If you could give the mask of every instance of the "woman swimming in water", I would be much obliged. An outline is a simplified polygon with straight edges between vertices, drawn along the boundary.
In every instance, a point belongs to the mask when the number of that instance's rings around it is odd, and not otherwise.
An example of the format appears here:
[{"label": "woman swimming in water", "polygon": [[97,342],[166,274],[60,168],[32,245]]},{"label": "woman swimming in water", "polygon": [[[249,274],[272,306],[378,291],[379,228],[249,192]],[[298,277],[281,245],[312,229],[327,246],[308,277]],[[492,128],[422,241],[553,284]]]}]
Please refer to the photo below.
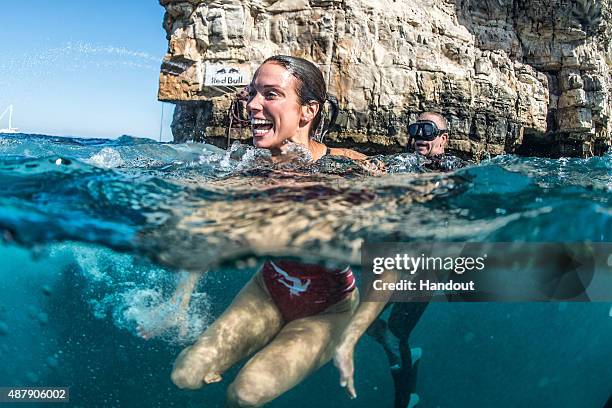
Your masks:
[{"label": "woman swimming in water", "polygon": [[[229,307],[200,337],[195,344],[182,351],[176,360],[171,379],[180,388],[197,389],[206,384],[220,381],[223,373],[237,362],[251,354],[257,352],[244,366],[228,389],[227,404],[231,407],[247,407],[260,406],[274,399],[294,386],[331,359],[342,334],[358,303],[358,294],[351,268],[329,270],[317,265],[286,261],[267,261],[256,275],[240,292]],[[322,130],[322,108],[328,97],[322,73],[314,64],[303,59],[287,56],[274,56],[266,60],[255,73],[249,89],[247,109],[252,127],[254,146],[271,150],[273,159],[280,160],[297,145],[303,148],[315,161],[326,155],[336,155],[362,160],[367,157],[349,149],[329,148],[314,139]]]}]

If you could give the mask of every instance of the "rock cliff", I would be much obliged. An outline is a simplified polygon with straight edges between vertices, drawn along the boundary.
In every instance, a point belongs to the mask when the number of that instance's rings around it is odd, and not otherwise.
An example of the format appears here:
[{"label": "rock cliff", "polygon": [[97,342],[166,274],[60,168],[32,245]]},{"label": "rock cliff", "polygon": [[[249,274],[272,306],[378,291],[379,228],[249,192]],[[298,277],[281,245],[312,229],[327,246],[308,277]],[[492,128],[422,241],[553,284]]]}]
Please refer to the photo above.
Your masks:
[{"label": "rock cliff", "polygon": [[[338,97],[342,111],[327,141],[351,146],[370,152],[400,151],[407,142],[406,126],[420,112],[427,110],[439,111],[449,118],[451,133],[450,148],[476,157],[484,153],[521,152],[530,154],[587,156],[604,152],[611,145],[612,33],[610,0],[285,0],[159,0],[166,10],[164,21],[169,47],[161,67],[159,99],[177,104],[172,127],[175,141],[225,138],[232,87],[206,86],[206,64],[220,63],[245,67],[252,73],[262,60],[273,54],[288,54],[308,58],[319,64],[329,84],[329,91]],[[248,130],[232,131],[232,138],[248,138]]]}]

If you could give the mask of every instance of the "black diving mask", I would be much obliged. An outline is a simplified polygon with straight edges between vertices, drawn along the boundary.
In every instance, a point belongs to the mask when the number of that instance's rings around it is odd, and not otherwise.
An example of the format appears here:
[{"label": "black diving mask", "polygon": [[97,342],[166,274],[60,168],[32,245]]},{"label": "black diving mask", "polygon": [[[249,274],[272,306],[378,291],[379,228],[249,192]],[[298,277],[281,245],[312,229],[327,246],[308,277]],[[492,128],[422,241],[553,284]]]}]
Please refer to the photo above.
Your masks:
[{"label": "black diving mask", "polygon": [[448,129],[439,129],[435,122],[427,120],[420,120],[416,122],[411,124],[410,124],[408,128],[408,132],[411,138],[415,140],[419,140],[432,141],[437,137],[442,134],[448,131]]}]

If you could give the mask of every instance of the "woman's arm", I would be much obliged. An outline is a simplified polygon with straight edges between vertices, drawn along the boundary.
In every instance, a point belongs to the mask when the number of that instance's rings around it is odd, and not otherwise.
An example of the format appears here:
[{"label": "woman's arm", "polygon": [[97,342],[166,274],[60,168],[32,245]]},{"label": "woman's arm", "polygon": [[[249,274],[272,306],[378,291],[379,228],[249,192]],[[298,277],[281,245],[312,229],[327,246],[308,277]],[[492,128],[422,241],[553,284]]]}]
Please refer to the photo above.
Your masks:
[{"label": "woman's arm", "polygon": [[199,280],[205,272],[181,272],[177,286],[174,293],[168,302],[159,305],[156,309],[159,321],[155,325],[147,327],[141,323],[137,328],[139,335],[147,340],[160,334],[165,330],[174,326],[178,327],[180,336],[184,338],[187,334],[187,313],[189,308],[189,304],[194,290]]},{"label": "woman's arm", "polygon": [[181,309],[186,309],[188,306],[195,287],[200,279],[204,273],[202,272],[181,272],[186,275],[181,277],[177,285],[175,292],[170,300],[175,302],[180,298],[180,303]]},{"label": "woman's arm", "polygon": [[[358,341],[382,311],[388,302],[392,292],[387,291],[385,299],[375,301],[368,298],[371,292],[365,294],[365,298],[360,304],[345,330],[341,341],[336,350],[334,357],[334,363],[340,373],[340,385],[346,389],[351,398],[356,398],[356,393],[354,385],[354,349]],[[399,275],[395,272],[389,271],[381,275],[382,282],[396,282]]]},{"label": "woman's arm", "polygon": [[371,159],[367,156],[363,154],[353,150],[345,148],[330,148],[330,155],[343,156],[349,158],[353,160],[363,169],[372,175],[380,176],[386,173],[386,169],[384,163],[377,159]]},{"label": "woman's arm", "polygon": [[367,160],[368,158],[369,157],[364,154],[360,153],[354,150],[346,148],[336,148],[334,147],[329,149],[330,155],[347,157],[354,160]]}]

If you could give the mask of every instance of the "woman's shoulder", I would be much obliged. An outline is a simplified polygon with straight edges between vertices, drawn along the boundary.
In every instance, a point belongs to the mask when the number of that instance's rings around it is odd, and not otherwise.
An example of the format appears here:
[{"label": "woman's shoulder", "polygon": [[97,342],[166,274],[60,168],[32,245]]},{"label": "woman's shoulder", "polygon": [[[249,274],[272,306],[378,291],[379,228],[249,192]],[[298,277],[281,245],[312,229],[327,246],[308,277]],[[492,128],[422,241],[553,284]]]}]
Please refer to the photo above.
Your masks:
[{"label": "woman's shoulder", "polygon": [[335,156],[342,156],[347,157],[354,160],[366,160],[368,157],[365,155],[354,150],[353,150],[346,148],[329,148],[329,154]]}]

